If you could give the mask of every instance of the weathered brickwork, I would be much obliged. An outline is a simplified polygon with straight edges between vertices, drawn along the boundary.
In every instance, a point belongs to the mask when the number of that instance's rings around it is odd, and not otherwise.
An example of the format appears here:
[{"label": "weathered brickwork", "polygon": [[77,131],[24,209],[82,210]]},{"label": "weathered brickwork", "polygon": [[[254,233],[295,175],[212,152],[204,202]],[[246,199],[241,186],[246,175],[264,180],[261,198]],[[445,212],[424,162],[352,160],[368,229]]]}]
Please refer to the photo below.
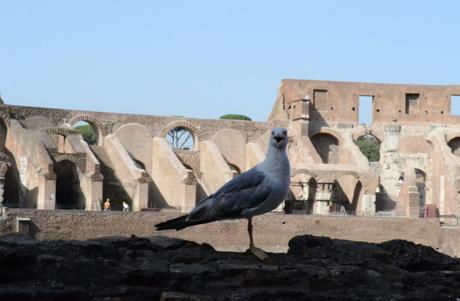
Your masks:
[{"label": "weathered brickwork", "polygon": [[[123,201],[128,202],[132,210],[157,209],[189,210],[201,199],[238,174],[249,169],[264,158],[270,128],[274,126],[288,127],[290,140],[288,151],[292,169],[291,193],[286,200],[285,209],[289,212],[295,210],[321,215],[336,214],[402,216],[414,218],[440,216],[442,221],[449,215],[460,215],[460,117],[452,114],[451,102],[460,92],[460,86],[399,85],[297,80],[283,80],[268,122],[258,122],[223,120],[208,120],[175,116],[153,116],[0,105],[1,127],[0,143],[2,148],[0,183],[4,206],[44,209],[74,209],[101,210],[101,205],[107,198],[112,201],[113,209],[119,209]],[[378,158],[374,163],[362,153],[356,142],[363,139],[374,139],[378,145]],[[95,142],[89,145],[74,128],[81,121],[87,122],[94,130]],[[363,96],[371,102],[369,112],[363,113],[360,107]],[[368,114],[371,119],[367,125],[359,124],[360,114]],[[178,142],[186,136],[190,139]]]}]

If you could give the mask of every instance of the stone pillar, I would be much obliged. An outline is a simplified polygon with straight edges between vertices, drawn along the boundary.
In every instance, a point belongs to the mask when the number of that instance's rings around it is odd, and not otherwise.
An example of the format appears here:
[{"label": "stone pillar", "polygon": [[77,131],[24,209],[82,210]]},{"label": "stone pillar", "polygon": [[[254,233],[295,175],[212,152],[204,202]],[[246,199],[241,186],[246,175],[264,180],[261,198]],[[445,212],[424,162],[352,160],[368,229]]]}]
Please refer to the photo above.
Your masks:
[{"label": "stone pillar", "polygon": [[55,210],[56,206],[56,174],[53,172],[49,172],[41,177],[39,185],[39,189],[37,201],[37,209]]},{"label": "stone pillar", "polygon": [[196,203],[195,204],[196,196],[196,180],[192,172],[190,172],[188,177],[184,182],[184,193],[181,210],[183,212],[189,212],[195,207]]},{"label": "stone pillar", "polygon": [[362,196],[360,201],[359,202],[359,208],[357,208],[357,214],[360,215],[372,215],[375,213],[376,209],[375,205],[376,199],[376,195],[374,194],[376,193],[372,194],[365,192]]},{"label": "stone pillar", "polygon": [[144,208],[148,208],[148,180],[147,176],[146,176],[139,179],[138,180],[136,184],[135,191],[133,199],[132,210],[135,211],[140,211]]},{"label": "stone pillar", "polygon": [[103,194],[103,178],[102,174],[97,172],[84,180],[88,181],[86,186],[87,192],[86,190],[87,197],[85,205],[85,210],[92,210],[99,211],[101,210]]},{"label": "stone pillar", "polygon": [[329,204],[331,200],[332,190],[334,183],[332,182],[319,182],[318,184],[317,182],[317,187],[315,196],[315,200],[313,206],[313,214],[322,215],[328,215],[329,213]]},{"label": "stone pillar", "polygon": [[380,179],[381,183],[386,189],[386,191],[391,198],[397,199],[401,187],[399,180],[401,174],[400,159],[399,154],[397,151],[401,129],[401,125],[394,123],[396,124],[392,124],[384,126],[384,138],[381,145],[381,157],[380,161],[381,165]]}]

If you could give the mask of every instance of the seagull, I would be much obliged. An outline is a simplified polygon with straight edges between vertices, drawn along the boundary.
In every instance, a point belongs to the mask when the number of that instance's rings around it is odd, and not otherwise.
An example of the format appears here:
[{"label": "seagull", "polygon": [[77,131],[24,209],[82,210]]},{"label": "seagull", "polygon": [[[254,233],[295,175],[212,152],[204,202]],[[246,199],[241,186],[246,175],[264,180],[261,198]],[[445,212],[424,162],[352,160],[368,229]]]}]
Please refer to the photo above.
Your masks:
[{"label": "seagull", "polygon": [[157,230],[166,230],[171,229],[180,230],[194,225],[203,224],[219,220],[230,219],[248,219],[248,225],[247,229],[250,242],[249,247],[249,251],[259,258],[264,260],[267,256],[264,251],[254,246],[252,228],[252,217],[266,213],[278,207],[284,200],[289,190],[290,182],[290,164],[286,153],[286,149],[288,142],[287,130],[283,128],[273,128],[271,132],[269,144],[266,157],[263,161],[249,170],[239,175],[228,182],[215,192],[202,200],[195,206],[189,214],[160,223],[155,226]]}]

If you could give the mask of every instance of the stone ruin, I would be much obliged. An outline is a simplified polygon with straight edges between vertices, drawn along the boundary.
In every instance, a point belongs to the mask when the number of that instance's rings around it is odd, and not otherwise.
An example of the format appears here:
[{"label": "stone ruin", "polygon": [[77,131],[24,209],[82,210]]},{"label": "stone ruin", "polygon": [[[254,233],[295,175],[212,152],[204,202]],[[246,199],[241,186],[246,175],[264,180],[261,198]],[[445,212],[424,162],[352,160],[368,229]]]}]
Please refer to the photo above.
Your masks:
[{"label": "stone ruin", "polygon": [[[24,208],[101,210],[101,204],[107,197],[115,202],[128,201],[133,211],[168,209],[188,211],[200,200],[237,175],[249,169],[264,159],[270,129],[274,126],[288,127],[290,138],[288,151],[292,169],[291,192],[285,203],[285,210],[324,215],[331,214],[382,215],[416,217],[428,217],[460,215],[460,118],[451,113],[451,102],[459,101],[460,86],[401,85],[300,80],[283,80],[270,116],[267,122],[198,119],[175,116],[151,116],[26,107],[0,104],[0,189],[3,206]],[[374,139],[379,147],[379,160],[371,163],[355,142],[362,139]],[[95,144],[88,144],[74,127],[82,121],[87,122],[96,133]],[[372,119],[368,124],[360,124],[360,105],[364,101],[370,102]]]}]

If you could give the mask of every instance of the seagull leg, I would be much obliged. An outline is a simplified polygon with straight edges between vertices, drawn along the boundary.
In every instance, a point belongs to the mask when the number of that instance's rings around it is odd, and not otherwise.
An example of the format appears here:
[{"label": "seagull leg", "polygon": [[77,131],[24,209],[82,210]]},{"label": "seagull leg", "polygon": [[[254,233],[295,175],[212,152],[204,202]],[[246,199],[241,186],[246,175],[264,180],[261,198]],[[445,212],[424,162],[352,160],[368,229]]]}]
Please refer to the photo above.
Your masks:
[{"label": "seagull leg", "polygon": [[253,240],[252,225],[252,217],[248,218],[248,225],[247,229],[248,231],[250,243],[249,246],[249,251],[259,259],[262,260],[263,260],[269,257],[268,256],[262,249],[255,247]]}]

